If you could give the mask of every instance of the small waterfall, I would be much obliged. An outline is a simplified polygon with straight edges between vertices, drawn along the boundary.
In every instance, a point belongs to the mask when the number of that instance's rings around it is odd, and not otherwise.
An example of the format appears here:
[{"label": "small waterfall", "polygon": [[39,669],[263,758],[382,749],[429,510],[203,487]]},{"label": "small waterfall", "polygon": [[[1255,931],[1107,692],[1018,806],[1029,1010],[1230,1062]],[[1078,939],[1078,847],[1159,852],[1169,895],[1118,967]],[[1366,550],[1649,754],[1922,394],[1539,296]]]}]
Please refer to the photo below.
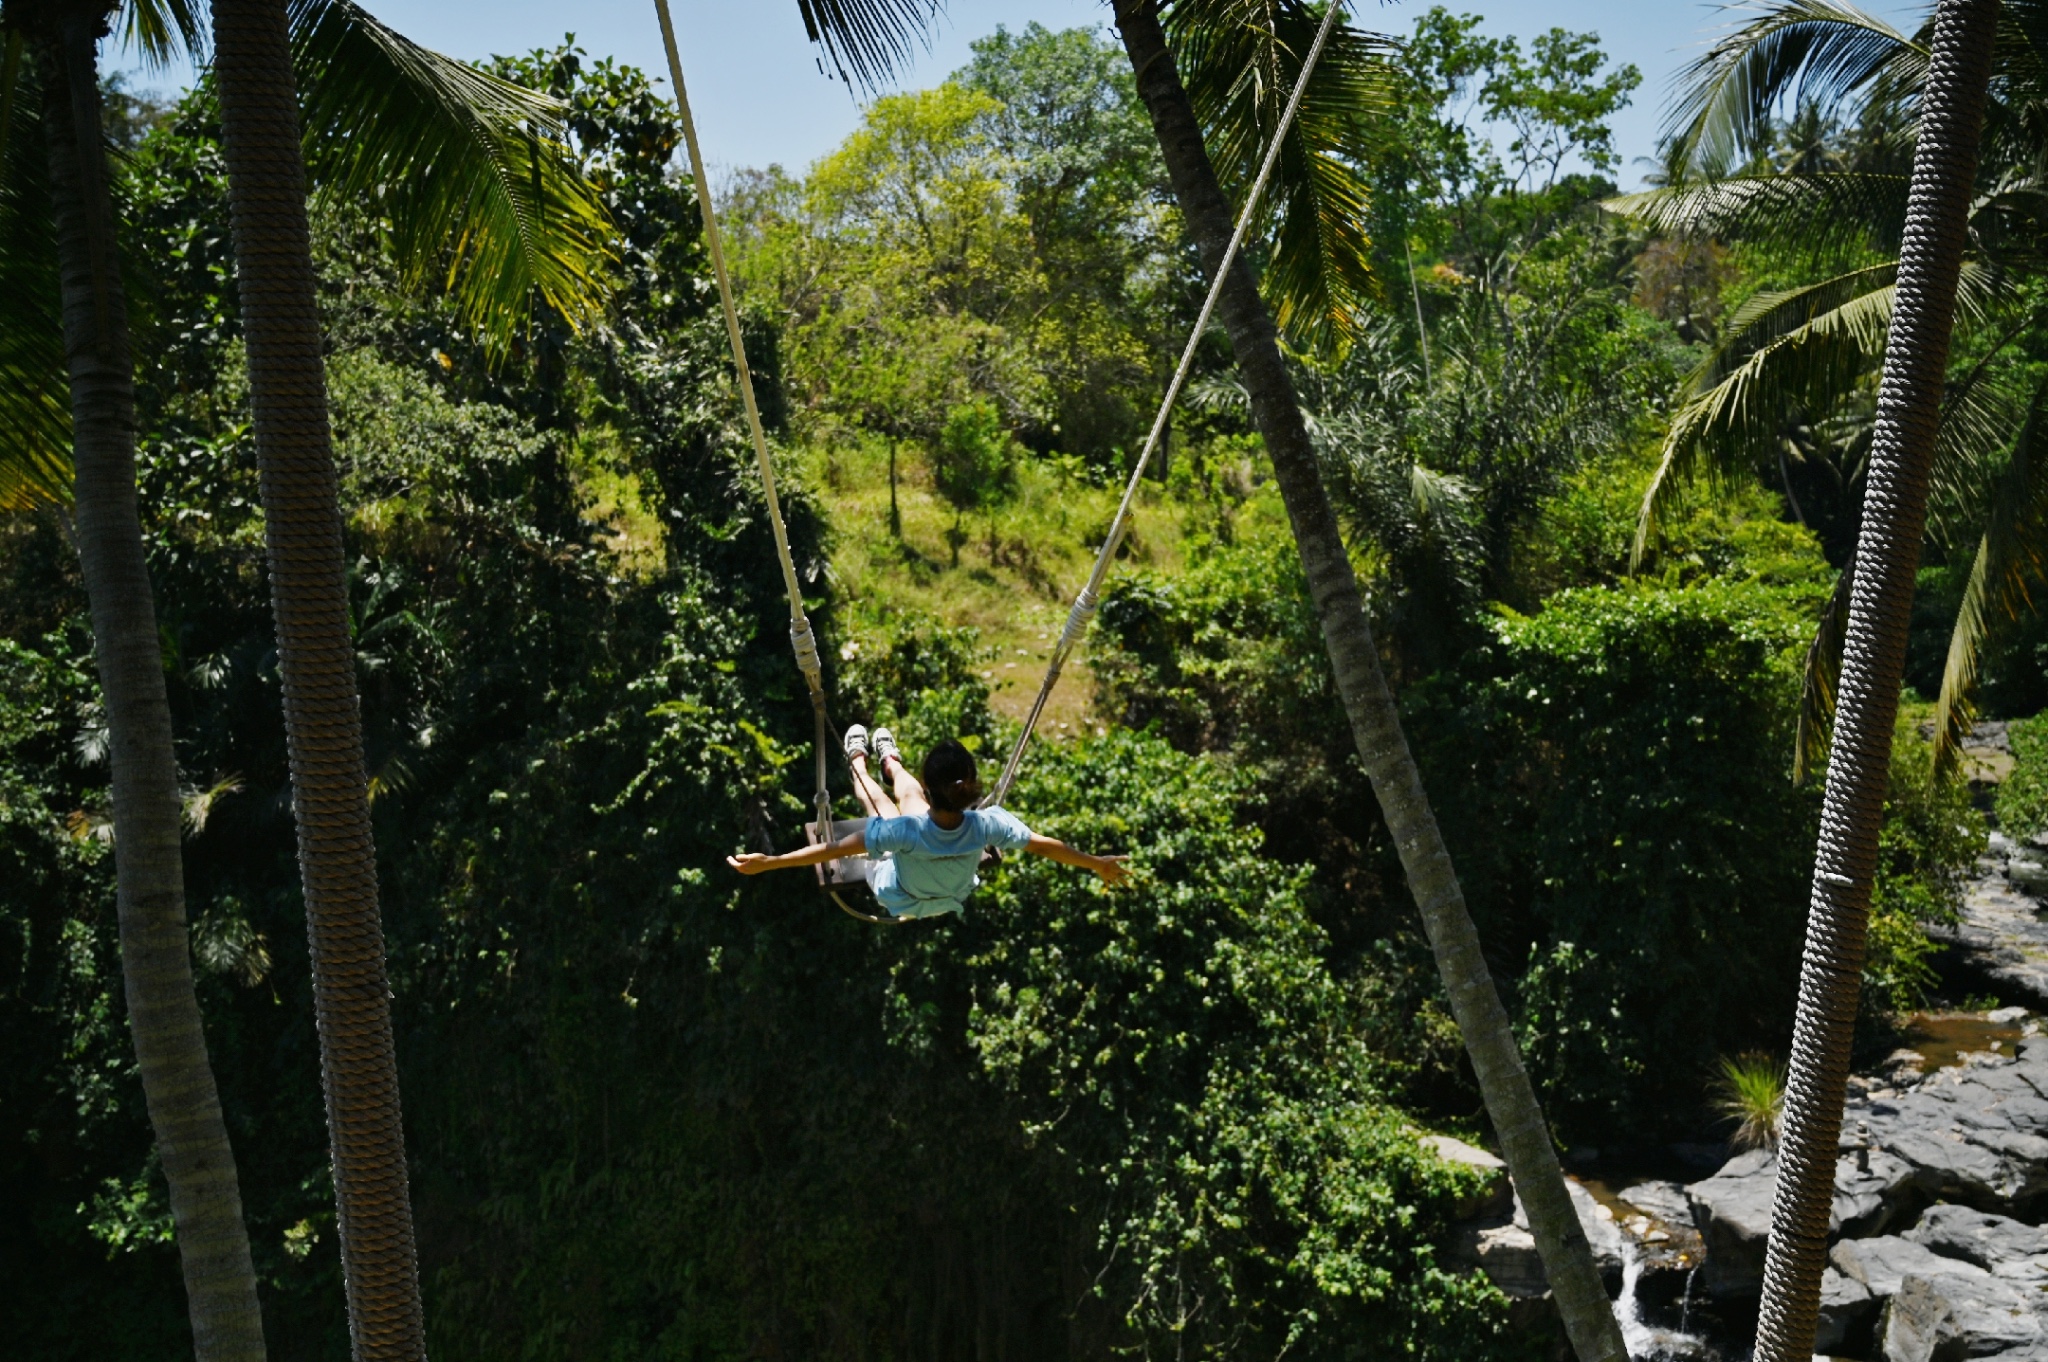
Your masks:
[{"label": "small waterfall", "polygon": [[1621,1236],[1623,1271],[1621,1292],[1615,1306],[1617,1318],[1630,1358],[1650,1357],[1655,1342],[1654,1333],[1642,1318],[1641,1307],[1637,1292],[1643,1269],[1643,1256],[1633,1234],[1624,1231]]},{"label": "small waterfall", "polygon": [[1638,1362],[1662,1362],[1718,1356],[1705,1341],[1690,1332],[1690,1306],[1698,1265],[1688,1272],[1681,1302],[1679,1328],[1675,1331],[1654,1326],[1644,1319],[1639,1290],[1645,1264],[1642,1248],[1633,1234],[1625,1232],[1622,1236],[1623,1277],[1621,1292],[1614,1309],[1630,1357]]}]

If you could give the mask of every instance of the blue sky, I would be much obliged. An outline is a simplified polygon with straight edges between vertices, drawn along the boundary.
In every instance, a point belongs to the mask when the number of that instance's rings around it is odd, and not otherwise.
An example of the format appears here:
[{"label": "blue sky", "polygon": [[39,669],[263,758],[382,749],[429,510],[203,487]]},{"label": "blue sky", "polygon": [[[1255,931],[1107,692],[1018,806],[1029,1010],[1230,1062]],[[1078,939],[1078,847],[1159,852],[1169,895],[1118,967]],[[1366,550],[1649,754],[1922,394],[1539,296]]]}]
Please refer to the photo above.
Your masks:
[{"label": "blue sky", "polygon": [[[847,87],[822,75],[798,18],[796,0],[671,0],[681,39],[685,69],[708,160],[721,168],[780,162],[796,170],[831,149],[858,123],[861,111]],[[1641,174],[1635,160],[1652,152],[1669,81],[1728,19],[1717,6],[1678,0],[1472,0],[1450,8],[1487,17],[1487,31],[1528,37],[1553,26],[1598,33],[1612,59],[1636,64],[1645,78],[1634,103],[1616,124],[1625,187]],[[417,41],[457,57],[474,58],[555,44],[569,30],[592,55],[612,55],[656,73],[665,69],[651,0],[550,0],[365,0],[371,12]],[[934,84],[967,61],[970,42],[1002,24],[1016,29],[1034,20],[1054,28],[1107,23],[1105,0],[949,0],[930,46],[900,77],[911,88]],[[1399,34],[1427,4],[1407,1],[1360,9],[1360,23]],[[1898,23],[1909,22],[1925,5],[1866,0],[1870,9]],[[135,85],[168,89],[185,83],[187,72],[136,73]],[[128,64],[111,53],[110,66]]]}]

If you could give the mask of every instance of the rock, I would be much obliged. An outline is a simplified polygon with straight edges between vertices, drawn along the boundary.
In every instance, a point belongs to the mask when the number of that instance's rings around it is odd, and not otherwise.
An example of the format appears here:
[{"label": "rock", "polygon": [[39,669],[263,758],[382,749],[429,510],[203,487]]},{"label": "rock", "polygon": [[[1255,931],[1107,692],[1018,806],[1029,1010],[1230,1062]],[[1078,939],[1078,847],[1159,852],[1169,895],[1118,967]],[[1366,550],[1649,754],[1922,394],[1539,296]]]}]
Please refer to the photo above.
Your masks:
[{"label": "rock", "polygon": [[1864,1284],[1829,1267],[1824,1270],[1815,1343],[1815,1349],[1823,1354],[1866,1352],[1881,1303]]},{"label": "rock", "polygon": [[1428,1135],[1420,1142],[1433,1151],[1440,1160],[1474,1169],[1486,1175],[1486,1181],[1481,1189],[1458,1202],[1453,1218],[1462,1221],[1505,1215],[1510,1212],[1513,1196],[1504,1161],[1489,1152],[1446,1135]]},{"label": "rock", "polygon": [[1882,1355],[1886,1362],[1944,1362],[1952,1358],[2002,1358],[2012,1362],[2040,1356],[2048,1341],[2028,1295],[2013,1285],[1980,1272],[1973,1275],[1946,1273],[1935,1276],[1906,1275],[1886,1312]]},{"label": "rock", "polygon": [[1674,1226],[1692,1227],[1693,1221],[1690,1203],[1683,1185],[1668,1181],[1644,1181],[1627,1186],[1620,1194],[1622,1200],[1642,1212],[1660,1227],[1667,1229]]},{"label": "rock", "polygon": [[1976,878],[1967,886],[1957,922],[1952,926],[1928,929],[1930,936],[1947,944],[1959,964],[1991,985],[2000,995],[2017,997],[2036,1007],[2048,1007],[2048,925],[2036,917],[2034,896],[2047,890],[2038,853],[2023,850],[2002,833],[1993,831],[1988,854],[1979,859]]},{"label": "rock", "polygon": [[[1749,1297],[1760,1291],[1775,1179],[1775,1159],[1763,1151],[1752,1151],[1730,1160],[1714,1177],[1687,1187],[1695,1221],[1704,1241],[1705,1265],[1700,1285],[1713,1296],[1724,1298]],[[1903,1219],[1908,1209],[1922,1199],[1920,1171],[1908,1161],[1883,1149],[1852,1149],[1838,1160],[1831,1232],[1853,1236],[1872,1235]]]},{"label": "rock", "polygon": [[[1548,1282],[1518,1196],[1512,1202],[1512,1213],[1466,1222],[1454,1227],[1451,1249],[1452,1260],[1479,1267],[1500,1290],[1513,1300],[1531,1300],[1549,1296]],[[1585,1188],[1569,1178],[1566,1182],[1582,1227],[1592,1246],[1595,1260],[1610,1296],[1618,1296],[1622,1286],[1623,1260],[1622,1233]]]},{"label": "rock", "polygon": [[2022,1022],[2030,1015],[2028,1009],[2022,1006],[2012,1006],[1996,1009],[1985,1014],[1985,1021],[1995,1025],[2010,1025]]},{"label": "rock", "polygon": [[2048,1281],[2048,1231],[1999,1215],[1949,1203],[1929,1207],[1915,1227],[1902,1236],[1945,1258],[1962,1261],[2004,1278],[2019,1281]]},{"label": "rock", "polygon": [[1695,1222],[1703,1238],[1705,1257],[1699,1285],[1716,1297],[1746,1297],[1759,1292],[1769,1229],[1776,1160],[1764,1150],[1752,1150],[1731,1158],[1715,1175],[1685,1188]]},{"label": "rock", "polygon": [[1864,1287],[1872,1298],[1880,1301],[1896,1295],[1907,1275],[1929,1277],[1950,1274],[1981,1278],[1990,1276],[1984,1270],[1966,1262],[1941,1256],[1923,1245],[1896,1235],[1862,1240],[1841,1240],[1829,1252],[1829,1262],[1836,1272]]},{"label": "rock", "polygon": [[1882,1149],[1856,1149],[1846,1152],[1838,1162],[1831,1230],[1846,1237],[1865,1237],[1880,1234],[1905,1217],[1905,1213],[1919,1201],[1916,1170],[1906,1161]]},{"label": "rock", "polygon": [[2048,1126],[2048,1048],[2038,1041],[2024,1041],[2018,1062],[1999,1058],[1935,1074],[1911,1093],[1889,1098],[1872,1097],[1850,1103],[1845,1111],[1845,1129],[1861,1129],[1872,1148],[1910,1165],[1917,1195],[1967,1203],[1985,1209],[2010,1210],[2048,1193],[2048,1140],[2038,1133]]}]

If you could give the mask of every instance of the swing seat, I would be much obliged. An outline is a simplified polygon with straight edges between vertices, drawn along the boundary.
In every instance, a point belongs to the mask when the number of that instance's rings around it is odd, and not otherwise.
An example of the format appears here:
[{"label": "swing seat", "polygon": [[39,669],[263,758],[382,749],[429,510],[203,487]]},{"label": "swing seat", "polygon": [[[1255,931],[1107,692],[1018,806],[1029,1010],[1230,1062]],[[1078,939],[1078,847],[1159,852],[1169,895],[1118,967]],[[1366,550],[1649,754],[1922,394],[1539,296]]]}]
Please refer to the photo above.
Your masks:
[{"label": "swing seat", "polygon": [[[863,855],[841,858],[814,866],[820,888],[826,891],[855,887],[868,888],[867,876],[873,858]],[[815,845],[828,841],[837,841],[856,832],[863,832],[870,821],[866,818],[846,820],[834,820],[828,835],[820,838],[818,831],[819,825],[815,822],[804,824],[804,830],[808,845]]]}]

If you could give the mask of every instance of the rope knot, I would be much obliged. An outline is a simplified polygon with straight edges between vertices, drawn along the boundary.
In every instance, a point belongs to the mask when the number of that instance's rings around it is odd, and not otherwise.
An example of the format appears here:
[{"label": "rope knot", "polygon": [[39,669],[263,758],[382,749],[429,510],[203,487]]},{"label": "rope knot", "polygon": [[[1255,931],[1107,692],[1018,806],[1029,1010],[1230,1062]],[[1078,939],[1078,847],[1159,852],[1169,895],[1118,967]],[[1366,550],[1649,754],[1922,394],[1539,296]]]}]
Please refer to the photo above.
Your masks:
[{"label": "rope knot", "polygon": [[806,617],[801,615],[793,618],[790,629],[790,639],[798,666],[815,688],[821,684],[822,664],[816,638]]},{"label": "rope knot", "polygon": [[1095,613],[1099,602],[1091,590],[1084,588],[1076,598],[1060,637],[1059,650],[1064,653],[1078,645]]}]

